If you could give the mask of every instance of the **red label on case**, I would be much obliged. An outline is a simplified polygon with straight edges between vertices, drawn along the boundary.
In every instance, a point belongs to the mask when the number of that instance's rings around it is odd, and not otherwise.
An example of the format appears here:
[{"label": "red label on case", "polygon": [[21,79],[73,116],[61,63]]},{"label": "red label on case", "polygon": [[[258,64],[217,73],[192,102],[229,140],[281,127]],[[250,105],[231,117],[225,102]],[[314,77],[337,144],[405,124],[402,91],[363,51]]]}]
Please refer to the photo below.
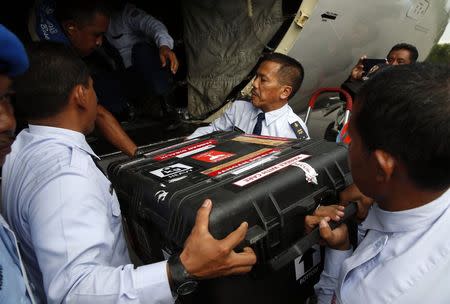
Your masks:
[{"label": "red label on case", "polygon": [[211,163],[215,163],[228,158],[235,155],[236,154],[231,153],[214,150],[210,150],[205,152],[192,156],[192,158],[200,161]]}]

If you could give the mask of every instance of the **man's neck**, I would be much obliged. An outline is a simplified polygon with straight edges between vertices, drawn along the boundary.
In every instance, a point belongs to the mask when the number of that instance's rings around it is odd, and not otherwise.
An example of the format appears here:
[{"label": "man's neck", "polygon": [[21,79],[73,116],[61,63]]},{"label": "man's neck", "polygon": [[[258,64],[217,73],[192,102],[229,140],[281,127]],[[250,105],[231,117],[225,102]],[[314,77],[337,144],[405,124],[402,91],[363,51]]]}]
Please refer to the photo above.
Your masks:
[{"label": "man's neck", "polygon": [[33,120],[29,120],[29,123],[35,125],[45,126],[59,128],[66,129],[78,132],[84,134],[86,134],[85,133],[81,127],[77,124],[72,122],[71,120],[66,117],[56,116],[53,117],[40,119]]},{"label": "man's neck", "polygon": [[267,107],[261,108],[262,111],[266,113],[270,112],[275,111],[282,108],[283,107],[288,103],[286,102],[282,103],[278,103],[273,105],[267,105]]},{"label": "man's neck", "polygon": [[398,211],[402,211],[417,208],[427,204],[437,199],[448,190],[448,188],[441,190],[434,190],[418,188],[418,187],[410,182],[409,181],[409,185],[403,184],[404,185],[399,185],[391,190],[387,196],[378,200],[377,201],[379,206],[384,210],[392,212]]}]

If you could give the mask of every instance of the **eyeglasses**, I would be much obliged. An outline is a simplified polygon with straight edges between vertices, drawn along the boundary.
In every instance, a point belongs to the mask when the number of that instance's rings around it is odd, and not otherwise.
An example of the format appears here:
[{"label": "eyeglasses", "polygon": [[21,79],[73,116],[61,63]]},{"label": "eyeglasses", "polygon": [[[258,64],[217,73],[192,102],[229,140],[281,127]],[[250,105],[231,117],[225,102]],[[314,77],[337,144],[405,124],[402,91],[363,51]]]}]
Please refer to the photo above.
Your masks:
[{"label": "eyeglasses", "polygon": [[0,102],[9,101],[10,101],[13,96],[15,95],[15,91],[10,90],[5,93],[6,94],[0,95]]}]

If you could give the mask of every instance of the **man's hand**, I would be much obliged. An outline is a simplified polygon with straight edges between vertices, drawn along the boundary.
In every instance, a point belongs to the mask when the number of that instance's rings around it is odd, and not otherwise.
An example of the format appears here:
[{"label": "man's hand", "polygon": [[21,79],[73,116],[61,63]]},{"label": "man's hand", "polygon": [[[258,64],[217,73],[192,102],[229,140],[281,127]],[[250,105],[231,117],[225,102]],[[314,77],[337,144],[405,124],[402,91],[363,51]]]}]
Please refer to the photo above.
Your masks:
[{"label": "man's hand", "polygon": [[200,279],[207,278],[211,278],[235,274],[241,274],[249,272],[256,261],[256,256],[252,249],[248,247],[244,248],[243,252],[237,253],[233,250],[244,238],[247,231],[248,225],[245,221],[235,230],[222,240],[216,240],[208,231],[209,217],[212,207],[212,202],[208,198],[199,209],[197,213],[196,223],[192,230],[190,235],[186,241],[184,249],[180,255],[180,259],[188,273]]},{"label": "man's hand", "polygon": [[350,250],[350,244],[347,225],[346,224],[342,224],[338,227],[333,230],[332,231],[328,223],[331,219],[328,217],[326,217],[321,220],[319,225],[320,233],[321,237],[327,244],[330,248],[338,250]]},{"label": "man's hand", "polygon": [[351,73],[351,79],[356,80],[361,80],[363,76],[364,70],[363,60],[367,58],[367,56],[365,55],[361,57],[358,62],[352,70]]},{"label": "man's hand", "polygon": [[170,69],[173,75],[177,72],[179,64],[178,60],[174,52],[167,46],[164,45],[159,48],[159,55],[161,62],[161,66],[165,68],[167,60],[169,60],[170,64]]},{"label": "man's hand", "polygon": [[373,199],[368,197],[361,193],[359,189],[355,184],[351,184],[339,194],[340,202],[345,206],[352,201],[356,202],[358,207],[357,211],[356,216],[357,221],[362,222],[367,216],[368,212],[374,201]]},{"label": "man's hand", "polygon": [[[342,224],[333,230],[332,231],[328,223],[331,219],[330,216],[325,216],[328,214],[333,216],[333,220],[338,221],[344,216],[344,207],[337,205],[326,206],[326,208],[320,207],[311,215],[305,217],[305,232],[309,233],[319,224],[319,229],[322,240],[320,241],[320,245],[327,245],[331,248],[339,250],[348,250],[350,247],[347,225],[346,224]],[[322,210],[318,209],[322,208]]]},{"label": "man's hand", "polygon": [[305,217],[305,233],[309,234],[320,222],[324,217],[328,217],[336,222],[341,220],[344,215],[344,211],[345,207],[340,205],[330,205],[328,206],[321,206],[316,209],[313,215],[309,215]]}]

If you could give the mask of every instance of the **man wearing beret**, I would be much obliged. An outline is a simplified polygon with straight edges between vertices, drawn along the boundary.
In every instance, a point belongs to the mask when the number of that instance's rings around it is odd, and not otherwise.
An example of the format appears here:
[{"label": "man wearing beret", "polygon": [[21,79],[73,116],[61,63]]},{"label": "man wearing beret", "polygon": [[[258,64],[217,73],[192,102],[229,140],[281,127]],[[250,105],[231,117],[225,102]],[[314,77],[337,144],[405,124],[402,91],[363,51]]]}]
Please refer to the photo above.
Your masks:
[{"label": "man wearing beret", "polygon": [[[2,25],[0,25],[0,165],[3,165],[6,156],[11,150],[11,145],[14,139],[14,133],[16,124],[10,99],[12,94],[11,87],[12,80],[11,78],[24,72],[28,67],[28,59],[26,53],[22,44],[17,37]],[[0,303],[34,303],[27,279],[26,273],[20,255],[16,237],[2,216],[0,216]]]}]

